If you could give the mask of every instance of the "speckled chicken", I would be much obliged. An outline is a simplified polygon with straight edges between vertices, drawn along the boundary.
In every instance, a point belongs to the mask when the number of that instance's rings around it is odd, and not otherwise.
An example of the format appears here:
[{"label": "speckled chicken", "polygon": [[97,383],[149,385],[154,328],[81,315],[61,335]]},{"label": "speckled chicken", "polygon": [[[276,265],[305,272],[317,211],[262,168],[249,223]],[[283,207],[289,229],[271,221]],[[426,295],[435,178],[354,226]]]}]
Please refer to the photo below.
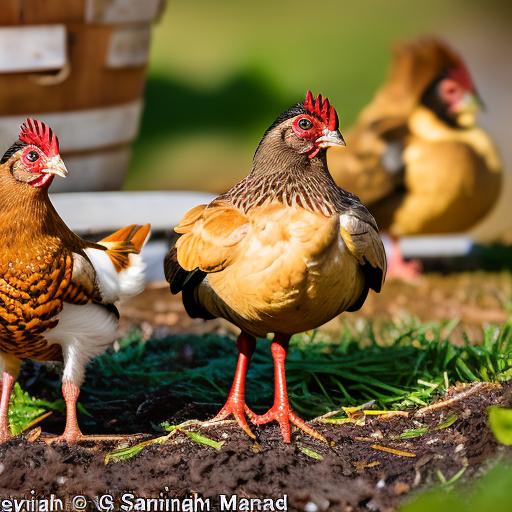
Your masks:
[{"label": "speckled chicken", "polygon": [[[233,384],[226,403],[216,418],[220,420],[232,415],[249,436],[254,437],[246,418],[258,425],[278,421],[285,442],[290,442],[291,424],[318,438],[323,438],[290,408],[286,387],[285,361],[289,340],[293,334],[318,327],[344,311],[357,310],[364,302],[370,288],[380,292],[386,269],[385,255],[374,219],[355,196],[337,187],[327,169],[325,148],[344,145],[335,108],[319,95],[315,100],[309,91],[306,99],[281,114],[265,133],[255,153],[251,173],[226,193],[207,205],[200,205],[187,212],[175,230],[181,236],[165,260],[165,272],[173,294],[181,291],[184,305],[190,316],[207,319],[222,317],[242,329],[237,342],[239,357]],[[245,376],[257,339],[270,333],[274,334],[271,350],[274,362],[275,395],[274,404],[266,414],[260,416],[253,413],[245,403]]]},{"label": "speckled chicken", "polygon": [[459,232],[468,230],[481,220],[491,209],[497,200],[502,180],[502,166],[495,146],[486,131],[477,125],[476,115],[481,103],[471,76],[461,57],[439,39],[422,39],[398,46],[387,82],[379,89],[371,103],[365,108],[347,138],[348,146],[346,151],[331,150],[328,155],[329,167],[337,184],[356,193],[376,218],[380,228],[391,235],[394,245],[388,274],[409,277],[418,273],[414,262],[407,264],[403,261],[397,242],[399,236]]},{"label": "speckled chicken", "polygon": [[96,244],[81,239],[67,227],[50,202],[47,189],[56,175],[66,177],[67,171],[59,153],[58,141],[50,127],[40,121],[28,119],[21,129],[19,138],[0,159],[0,368],[2,372],[2,391],[0,405],[0,442],[10,438],[8,415],[9,398],[22,361],[28,359],[40,361],[64,360],[62,390],[67,410],[65,432],[57,440],[75,442],[83,438],[77,423],[76,404],[88,360],[106,350],[115,338],[119,316],[114,304],[117,300],[142,292],[144,285],[144,266],[138,254],[149,234],[149,225],[125,227]]}]

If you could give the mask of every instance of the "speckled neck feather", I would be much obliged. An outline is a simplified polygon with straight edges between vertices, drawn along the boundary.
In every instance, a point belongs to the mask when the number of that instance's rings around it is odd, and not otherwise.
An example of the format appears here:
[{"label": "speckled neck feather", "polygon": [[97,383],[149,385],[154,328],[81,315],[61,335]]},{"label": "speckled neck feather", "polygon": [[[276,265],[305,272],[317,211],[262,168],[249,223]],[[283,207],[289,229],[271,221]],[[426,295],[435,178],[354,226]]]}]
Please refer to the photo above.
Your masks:
[{"label": "speckled neck feather", "polygon": [[301,154],[284,143],[279,125],[288,119],[306,110],[299,104],[282,115],[278,119],[267,131],[259,145],[254,156],[252,169],[249,175],[219,198],[228,200],[245,212],[269,202],[280,202],[289,206],[297,205],[309,211],[329,216],[346,211],[358,199],[351,194],[337,187],[327,168],[326,151],[322,149],[315,158],[310,159],[306,154]]},{"label": "speckled neck feather", "polygon": [[17,181],[12,174],[10,169],[16,157],[11,157],[7,162],[0,166],[0,238],[2,242],[2,254],[6,257],[10,257],[11,252],[16,252],[29,245],[36,244],[45,239],[56,237],[79,250],[82,246],[81,239],[69,229],[54,208],[49,198],[47,188],[35,188]]}]

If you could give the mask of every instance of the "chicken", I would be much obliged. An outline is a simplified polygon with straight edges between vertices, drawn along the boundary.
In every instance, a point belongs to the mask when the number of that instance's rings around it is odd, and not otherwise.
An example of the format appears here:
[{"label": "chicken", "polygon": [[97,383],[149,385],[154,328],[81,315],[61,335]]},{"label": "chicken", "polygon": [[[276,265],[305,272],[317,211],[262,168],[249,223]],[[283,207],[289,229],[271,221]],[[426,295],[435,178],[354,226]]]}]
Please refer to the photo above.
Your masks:
[{"label": "chicken", "polygon": [[[278,421],[285,442],[290,442],[291,424],[319,439],[324,438],[297,415],[290,407],[286,390],[285,362],[289,341],[293,334],[318,327],[344,311],[354,311],[362,306],[370,288],[379,292],[386,272],[385,254],[374,219],[355,196],[337,187],[327,169],[325,148],[344,145],[335,109],[319,95],[315,100],[309,91],[304,103],[298,103],[280,115],[265,133],[256,150],[250,174],[227,192],[206,205],[197,206],[186,213],[175,230],[180,236],[164,261],[164,269],[172,293],[181,292],[184,305],[190,317],[208,319],[222,317],[242,329],[237,341],[239,358],[231,390],[224,406],[216,417],[218,421],[232,415],[247,434],[254,437],[246,418],[258,425]],[[255,415],[245,403],[245,382],[247,369],[258,337],[265,337],[269,332],[274,334],[271,349],[274,363],[275,397],[273,407],[264,415]]]},{"label": "chicken", "polygon": [[9,148],[0,160],[0,362],[2,373],[2,391],[0,405],[0,442],[10,439],[8,420],[9,398],[22,361],[28,359],[40,361],[64,360],[62,391],[67,407],[65,431],[56,441],[75,442],[84,438],[77,423],[76,404],[88,361],[106,350],[116,336],[119,314],[114,304],[117,300],[140,293],[144,286],[144,266],[139,253],[149,234],[150,225],[125,227],[96,244],[81,239],[68,228],[52,205],[48,196],[48,189],[55,176],[66,177],[67,171],[59,153],[58,140],[49,126],[40,121],[28,119],[21,128],[18,140]]},{"label": "chicken", "polygon": [[363,110],[349,135],[347,151],[330,151],[328,155],[329,167],[337,184],[357,194],[375,217],[380,228],[390,234],[393,244],[388,275],[411,277],[416,276],[418,268],[415,262],[405,263],[396,242],[400,236],[459,232],[468,230],[481,220],[497,201],[502,180],[502,166],[496,149],[490,137],[476,122],[476,115],[481,103],[469,72],[461,58],[444,43],[436,39],[422,39],[398,47],[387,82],[381,87],[369,105]]}]

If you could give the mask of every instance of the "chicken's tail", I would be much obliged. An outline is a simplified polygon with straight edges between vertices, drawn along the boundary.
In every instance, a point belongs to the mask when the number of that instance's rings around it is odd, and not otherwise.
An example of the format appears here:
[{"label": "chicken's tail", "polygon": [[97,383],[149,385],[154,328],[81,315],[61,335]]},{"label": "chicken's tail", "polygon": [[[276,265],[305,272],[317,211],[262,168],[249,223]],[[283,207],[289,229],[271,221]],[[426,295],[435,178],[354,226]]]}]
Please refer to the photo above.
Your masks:
[{"label": "chicken's tail", "polygon": [[129,225],[117,231],[98,242],[98,244],[106,247],[106,253],[114,267],[117,275],[119,299],[127,298],[142,292],[145,284],[145,265],[140,254],[141,250],[148,239],[150,234],[150,224],[143,225]]},{"label": "chicken's tail", "polygon": [[150,224],[141,225],[133,224],[120,229],[98,242],[101,245],[107,247],[107,252],[118,273],[130,267],[130,255],[139,254],[147,239],[150,233]]}]

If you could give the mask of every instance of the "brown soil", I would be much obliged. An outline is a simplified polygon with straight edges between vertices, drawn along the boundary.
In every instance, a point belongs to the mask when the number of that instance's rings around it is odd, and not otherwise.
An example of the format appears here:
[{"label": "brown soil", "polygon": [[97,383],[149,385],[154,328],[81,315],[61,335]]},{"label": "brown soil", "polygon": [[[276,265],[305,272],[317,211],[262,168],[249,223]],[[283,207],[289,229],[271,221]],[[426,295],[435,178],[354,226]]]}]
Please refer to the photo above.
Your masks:
[{"label": "brown soil", "polygon": [[[361,310],[355,313],[345,314],[325,325],[322,329],[329,332],[339,332],[340,320],[355,324],[360,318],[371,319],[377,323],[391,319],[395,321],[411,319],[415,317],[422,321],[460,319],[460,324],[455,333],[455,341],[464,330],[476,341],[480,338],[482,324],[502,324],[507,318],[507,308],[512,298],[512,275],[508,273],[471,272],[447,275],[433,274],[426,274],[413,284],[396,280],[388,281],[381,294],[370,293],[366,302]],[[166,283],[152,285],[141,295],[124,305],[122,312],[125,317],[142,325],[151,335],[154,329],[158,329],[164,333],[187,332],[207,332],[234,329],[229,323],[218,320],[206,322],[189,318],[184,311],[180,296],[172,296]]]},{"label": "brown soil", "polygon": [[[224,442],[220,450],[195,443],[179,432],[168,444],[151,446],[136,457],[123,462],[104,464],[104,454],[114,446],[105,444],[76,447],[62,445],[49,447],[39,440],[31,443],[18,439],[0,446],[0,493],[1,497],[27,495],[33,488],[38,495],[48,495],[52,492],[61,497],[82,493],[92,498],[107,491],[117,496],[128,489],[138,496],[156,497],[167,488],[168,497],[187,497],[192,493],[211,498],[213,506],[217,503],[219,494],[236,494],[240,497],[259,498],[288,496],[289,510],[386,511],[395,509],[398,504],[429,484],[438,483],[440,473],[448,480],[465,468],[464,479],[489,465],[489,460],[509,452],[498,447],[487,425],[486,409],[490,404],[512,405],[512,385],[476,384],[472,386],[454,388],[441,403],[400,416],[382,417],[368,416],[364,425],[347,424],[331,425],[316,422],[315,427],[332,441],[332,447],[295,432],[291,446],[283,444],[277,427],[273,425],[257,428],[258,442],[254,443],[232,422],[220,425],[195,428],[209,437]],[[428,426],[431,432],[411,439],[399,439],[404,430]],[[447,428],[435,430],[449,415],[457,415],[457,420]],[[196,410],[183,411],[175,421],[197,416]],[[304,452],[304,447],[321,455],[322,460],[316,460]],[[400,450],[402,454],[382,451],[382,447]]]}]

